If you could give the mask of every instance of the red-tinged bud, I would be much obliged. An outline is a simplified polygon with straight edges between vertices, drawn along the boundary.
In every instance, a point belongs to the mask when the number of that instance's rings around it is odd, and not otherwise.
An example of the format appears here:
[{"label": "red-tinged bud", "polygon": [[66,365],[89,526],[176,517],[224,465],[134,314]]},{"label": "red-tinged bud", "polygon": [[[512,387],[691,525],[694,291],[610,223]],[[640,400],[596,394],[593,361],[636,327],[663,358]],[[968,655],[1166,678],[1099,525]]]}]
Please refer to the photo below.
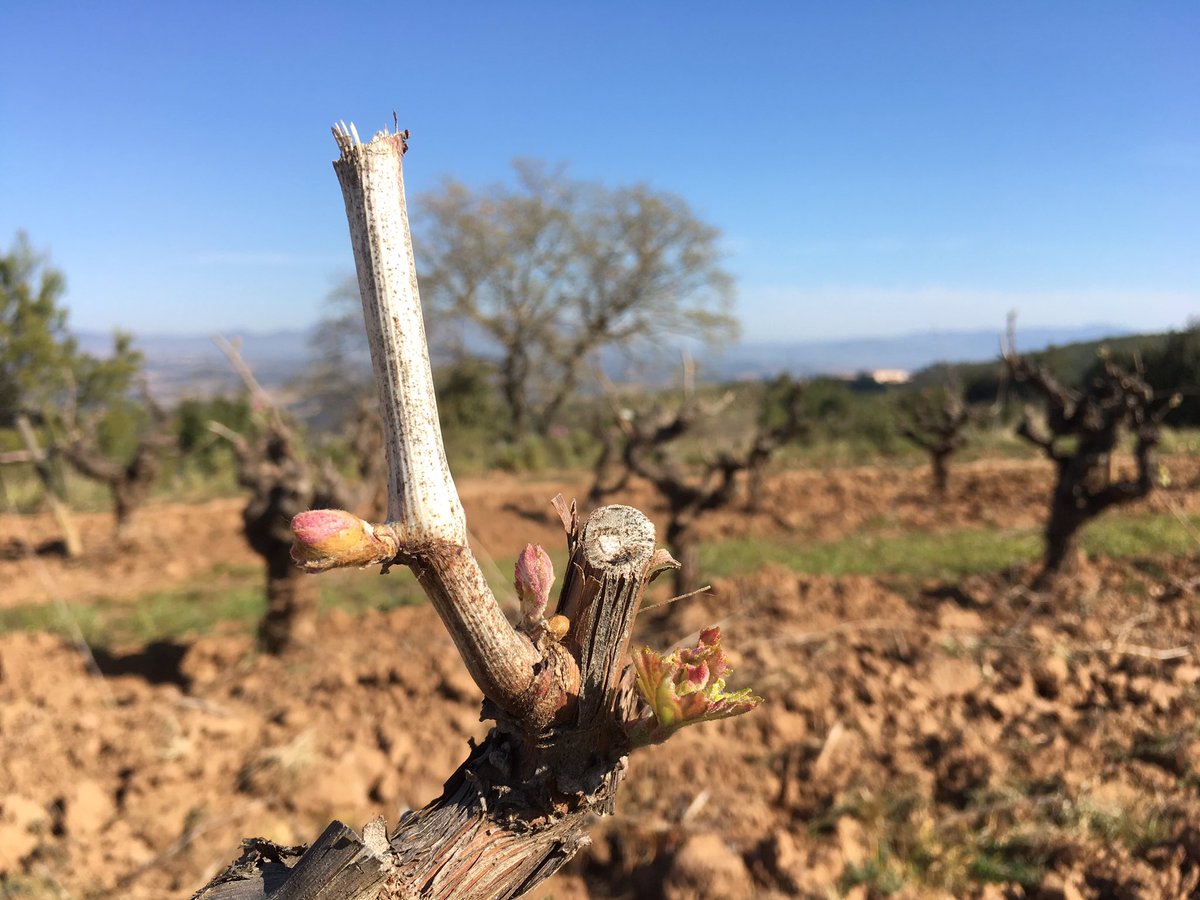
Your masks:
[{"label": "red-tinged bud", "polygon": [[312,550],[332,550],[357,540],[362,531],[360,519],[349,512],[332,509],[309,510],[297,515],[292,519],[292,529],[297,541]]},{"label": "red-tinged bud", "polygon": [[551,589],[555,579],[553,565],[547,553],[540,545],[528,544],[518,557],[514,573],[514,584],[519,598],[524,622],[528,624],[539,622],[544,616],[548,603]]},{"label": "red-tinged bud", "polygon": [[292,529],[296,539],[291,550],[292,559],[303,568],[310,571],[322,571],[337,567],[364,566],[385,562],[393,558],[398,550],[398,540],[393,529],[386,525],[373,525],[345,510],[310,510],[295,516],[292,521]]}]

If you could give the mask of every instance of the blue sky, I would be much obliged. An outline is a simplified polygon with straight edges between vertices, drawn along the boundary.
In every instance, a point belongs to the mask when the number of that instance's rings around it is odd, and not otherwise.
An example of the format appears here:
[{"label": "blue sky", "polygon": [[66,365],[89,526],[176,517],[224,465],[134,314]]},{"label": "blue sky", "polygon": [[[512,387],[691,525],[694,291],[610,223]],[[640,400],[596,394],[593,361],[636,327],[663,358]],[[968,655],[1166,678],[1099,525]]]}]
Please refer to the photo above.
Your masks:
[{"label": "blue sky", "polygon": [[572,175],[620,184],[642,181],[685,196],[704,219],[722,229],[746,338],[796,339],[897,334],[931,328],[1000,327],[1010,308],[1029,326],[1108,322],[1145,330],[1179,326],[1200,310],[1200,9],[1196,3],[754,3],[389,3],[5,3],[0,11],[0,243],[22,228],[67,273],[72,325],[77,329],[188,333],[306,326],[321,316],[325,295],[353,268],[328,126],[344,117],[365,135],[398,118],[413,134],[405,171],[411,197],[449,175],[478,186],[504,178],[518,155],[569,162]]}]

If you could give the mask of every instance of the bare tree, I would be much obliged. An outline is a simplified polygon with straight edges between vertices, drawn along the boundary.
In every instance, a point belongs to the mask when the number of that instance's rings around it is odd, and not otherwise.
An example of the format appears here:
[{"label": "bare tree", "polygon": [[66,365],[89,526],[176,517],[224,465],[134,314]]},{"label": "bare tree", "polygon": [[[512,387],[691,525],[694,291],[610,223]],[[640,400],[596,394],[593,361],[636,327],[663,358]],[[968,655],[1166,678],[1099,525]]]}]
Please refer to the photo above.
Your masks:
[{"label": "bare tree", "polygon": [[250,546],[265,561],[267,610],[256,631],[260,648],[277,655],[297,646],[311,646],[317,632],[318,600],[317,585],[304,577],[289,555],[293,541],[289,522],[296,515],[315,506],[341,506],[344,498],[338,489],[343,486],[329,465],[321,466],[304,456],[290,427],[273,417],[258,436],[250,439],[215,422],[209,427],[229,441],[234,453],[238,483],[251,493],[242,514],[243,532]]},{"label": "bare tree", "polygon": [[422,272],[436,321],[456,321],[473,334],[487,339],[499,357],[500,388],[509,408],[509,436],[516,437],[552,425],[577,387],[581,373],[595,352],[673,334],[712,339],[732,334],[736,326],[728,312],[732,294],[730,277],[719,267],[718,231],[700,221],[682,198],[640,186],[615,189],[569,179],[561,172],[527,161],[516,162],[517,188],[496,187],[476,192],[454,181],[422,199],[426,261]]},{"label": "bare tree", "polygon": [[106,485],[111,493],[118,540],[126,536],[135,513],[148,500],[161,473],[161,458],[164,452],[177,446],[175,436],[171,433],[169,416],[154,400],[147,387],[143,384],[142,391],[145,407],[150,417],[150,425],[140,435],[132,452],[126,460],[115,459],[102,448],[99,437],[100,410],[83,423],[78,422],[72,405],[65,419],[66,436],[55,444],[54,450],[83,476]]},{"label": "bare tree", "polygon": [[41,447],[35,430],[27,414],[18,414],[15,418],[16,430],[25,450],[0,455],[0,466],[11,463],[27,463],[32,465],[35,474],[42,486],[46,500],[63,536],[63,547],[67,557],[73,559],[82,555],[83,547],[78,529],[68,507],[64,494],[49,464],[49,454]]},{"label": "bare tree", "polygon": [[[680,451],[679,441],[687,436],[701,437],[712,430],[734,398],[730,393],[709,404],[697,398],[689,365],[685,365],[684,388],[678,408],[638,413],[616,406],[613,431],[605,437],[604,451],[597,464],[589,501],[593,504],[625,488],[631,474],[649,481],[668,504],[667,542],[681,563],[675,574],[675,593],[684,594],[698,589],[700,582],[696,528],[704,513],[729,505],[735,496],[740,473],[759,474],[771,457],[785,443],[799,436],[806,427],[801,405],[804,387],[791,379],[775,386],[783,389],[777,417],[768,414],[773,398],[766,390],[758,423],[739,448],[709,455],[697,465],[688,465]],[[761,478],[752,480],[751,490],[761,490]]]},{"label": "bare tree", "polygon": [[[1153,489],[1156,471],[1155,454],[1160,438],[1162,418],[1178,400],[1178,395],[1156,405],[1153,389],[1147,384],[1140,369],[1131,374],[1106,358],[1102,371],[1081,391],[1064,386],[1044,367],[1016,354],[1010,334],[1003,356],[1014,381],[1029,384],[1042,399],[1045,411],[1044,424],[1039,423],[1028,406],[1017,430],[1021,436],[1041,449],[1055,466],[1056,478],[1045,533],[1045,552],[1038,582],[1044,585],[1058,575],[1073,572],[1079,561],[1078,536],[1083,525],[1109,508],[1145,497]],[[1112,455],[1123,432],[1134,434],[1136,473],[1132,478],[1114,479],[1112,469]]]},{"label": "bare tree", "polygon": [[944,497],[948,486],[950,457],[967,443],[965,430],[970,421],[970,415],[960,388],[952,384],[942,388],[922,391],[906,409],[907,421],[901,427],[902,435],[927,452],[930,458],[933,490],[936,497]]},{"label": "bare tree", "polygon": [[223,340],[218,341],[251,394],[260,433],[247,437],[213,421],[208,428],[228,440],[233,450],[239,484],[251,492],[242,514],[243,532],[252,549],[263,558],[266,568],[267,610],[258,627],[258,643],[267,653],[280,654],[298,646],[310,646],[317,632],[319,594],[315,583],[298,568],[290,555],[294,538],[289,524],[296,515],[313,508],[340,507],[375,512],[380,502],[375,496],[384,456],[378,427],[371,421],[372,403],[359,403],[350,442],[360,477],[357,490],[351,488],[329,460],[306,454],[301,440],[260,385],[234,346]]},{"label": "bare tree", "polygon": [[663,654],[646,649],[634,652],[632,669],[623,662],[636,610],[648,580],[673,563],[666,551],[654,551],[653,525],[630,507],[605,507],[580,524],[573,506],[557,498],[571,557],[554,616],[546,618],[553,574],[547,555],[531,545],[521,556],[515,574],[523,614],[517,627],[507,621],[467,543],[466,523],[441,444],[404,204],[401,164],[405,135],[380,134],[366,146],[345,126],[335,130],[342,157],[335,164],[345,197],[386,436],[389,505],[388,522],[372,524],[342,510],[313,510],[294,519],[295,558],[311,571],[376,563],[408,565],[421,583],[485,698],[483,713],[497,724],[446,783],[443,795],[420,810],[406,813],[390,834],[381,818],[367,825],[361,836],[335,821],[309,849],[282,847],[263,840],[245,841],[243,856],[196,895],[198,900],[423,898],[489,900],[520,897],[549,877],[587,843],[586,827],[595,816],[610,813],[632,748],[666,739],[683,725],[747,712],[760,701],[747,691],[725,692],[728,667],[716,628],[703,631],[695,647]]}]

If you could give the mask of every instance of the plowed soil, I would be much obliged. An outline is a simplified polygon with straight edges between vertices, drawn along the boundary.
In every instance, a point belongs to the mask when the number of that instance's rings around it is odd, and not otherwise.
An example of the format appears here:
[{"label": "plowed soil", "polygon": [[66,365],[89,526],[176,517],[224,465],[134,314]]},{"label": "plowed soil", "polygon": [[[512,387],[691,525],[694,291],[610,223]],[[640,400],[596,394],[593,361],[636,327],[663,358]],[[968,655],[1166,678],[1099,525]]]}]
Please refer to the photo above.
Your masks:
[{"label": "plowed soil", "polygon": [[[917,529],[934,533],[972,527],[1034,528],[1043,520],[1052,477],[1049,464],[1041,460],[988,460],[954,466],[949,494],[942,502],[931,501],[927,468],[867,466],[829,470],[799,469],[774,475],[753,512],[741,504],[708,515],[698,530],[703,541],[738,536],[787,536],[806,541],[835,540],[869,524],[875,533],[896,534]],[[82,560],[63,561],[57,528],[49,514],[22,516],[0,514],[0,607],[62,599],[78,603],[98,596],[129,596],[170,588],[207,575],[215,563],[257,566],[258,560],[240,536],[242,499],[226,497],[195,506],[156,502],[139,512],[122,543],[116,540],[110,515],[76,515],[86,548]],[[513,558],[528,541],[551,546],[562,543],[561,526],[548,501],[557,493],[583,499],[591,482],[577,475],[539,479],[498,473],[458,483],[476,551],[486,557]],[[1171,486],[1123,509],[1131,513],[1169,508],[1181,513],[1200,512],[1200,456],[1175,455],[1164,462],[1171,475]],[[625,493],[609,499],[641,508],[664,531],[666,511],[650,486],[635,481]],[[1132,474],[1132,459],[1118,463],[1118,474]]]},{"label": "plowed soil", "polygon": [[[955,584],[861,577],[829,578],[770,568],[723,581],[641,637],[662,647],[720,620],[735,667],[734,686],[752,685],[768,702],[746,717],[694,727],[633,757],[616,816],[595,826],[593,845],[535,895],[554,898],[925,897],[1190,897],[1200,882],[1200,560],[1190,557],[1094,561],[1082,579],[1034,594],[1027,570],[972,577]],[[245,636],[219,633],[175,643],[108,650],[97,658],[45,634],[0,635],[0,896],[184,898],[236,857],[240,838],[260,835],[285,844],[311,840],[332,817],[356,825],[426,803],[487,727],[478,721],[479,696],[432,609],[327,615],[318,651],[280,660],[256,654]],[[990,462],[959,467],[949,503],[930,503],[924,470],[878,468],[780,474],[758,513],[724,512],[706,523],[709,536],[743,534],[829,539],[861,527],[942,530],[978,524],[1037,525],[1050,483],[1041,463]],[[172,586],[211,571],[214,561],[254,563],[237,534],[239,502],[149,507],[128,545],[115,545],[105,517],[86,518],[87,557],[71,564],[49,551],[31,559],[20,548],[53,541],[52,524],[38,517],[0,518],[0,605],[130,594]],[[492,556],[511,556],[527,541],[561,541],[545,500],[585,485],[501,477],[460,484],[476,541]],[[1176,459],[1167,496],[1176,510],[1200,509],[1200,461]],[[647,491],[622,499],[657,513]]]}]

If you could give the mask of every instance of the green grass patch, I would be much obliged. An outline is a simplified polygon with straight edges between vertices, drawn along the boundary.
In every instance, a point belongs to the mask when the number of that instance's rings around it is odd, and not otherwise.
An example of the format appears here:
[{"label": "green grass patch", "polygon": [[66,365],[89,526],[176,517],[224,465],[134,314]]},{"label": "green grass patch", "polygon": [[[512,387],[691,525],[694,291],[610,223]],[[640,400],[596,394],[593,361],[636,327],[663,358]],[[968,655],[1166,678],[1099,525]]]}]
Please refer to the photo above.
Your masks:
[{"label": "green grass patch", "polygon": [[[0,501],[4,512],[15,512],[23,514],[35,513],[45,508],[45,491],[32,466],[25,464],[17,464],[6,466],[0,476]],[[55,477],[71,509],[80,512],[98,512],[112,509],[111,493],[107,487],[99,483],[85,478],[67,466],[58,465],[53,468]]]},{"label": "green grass patch", "polygon": [[[909,532],[897,535],[873,533],[866,529],[836,541],[808,542],[798,539],[737,538],[701,546],[700,565],[706,577],[720,577],[753,571],[770,562],[811,574],[844,575],[891,575],[952,580],[971,574],[1001,570],[1011,566],[1032,563],[1039,559],[1043,545],[1040,529],[1000,529],[974,528],[945,532]],[[1185,523],[1170,514],[1127,516],[1117,514],[1100,517],[1086,528],[1081,539],[1087,553],[1125,559],[1159,555],[1180,555],[1200,551],[1194,532],[1200,528],[1200,517],[1185,518]]]},{"label": "green grass patch", "polygon": [[[238,486],[232,462],[222,457],[222,465],[210,470],[188,462],[181,462],[173,458],[164,459],[162,476],[155,483],[150,503],[199,503],[219,497],[237,496],[242,489]],[[32,466],[25,464],[13,464],[0,473],[0,509],[28,515],[47,509],[45,491]],[[71,511],[83,513],[112,511],[113,502],[108,486],[84,477],[68,465],[56,462],[51,469]]]},{"label": "green grass patch", "polygon": [[[0,633],[19,631],[47,632],[74,638],[78,633],[91,646],[143,645],[152,641],[176,639],[186,635],[207,633],[219,627],[248,632],[252,630],[265,611],[265,572],[260,565],[219,562],[204,577],[178,588],[142,594],[132,598],[103,597],[79,604],[26,604],[0,609]],[[396,567],[385,577],[376,571],[344,570],[312,576],[318,585],[320,608],[324,613],[338,608],[356,616],[368,610],[384,610],[427,602],[417,580],[404,567]],[[484,572],[496,595],[515,604],[512,580],[514,558],[482,561]],[[551,553],[557,572],[565,570],[566,550]]]},{"label": "green grass patch", "polygon": [[265,603],[261,588],[237,585],[198,584],[181,589],[144,594],[134,600],[101,598],[84,604],[52,604],[22,605],[0,610],[0,633],[19,631],[47,632],[73,638],[79,633],[90,646],[143,645],[152,641],[178,638],[186,634],[206,633],[223,622],[243,623],[247,628],[262,615]]},{"label": "green grass patch", "polygon": [[[211,632],[219,627],[250,633],[265,611],[265,575],[259,566],[219,564],[204,578],[180,588],[147,593],[133,598],[100,598],[81,604],[26,604],[0,609],[0,633],[23,631],[55,633],[72,639],[81,634],[89,646],[106,647],[137,645]],[[329,573],[320,577],[319,601],[322,610],[343,609],[355,616],[369,609],[386,609],[426,602],[420,586],[406,571],[398,570],[386,578],[360,571]]]},{"label": "green grass patch", "polygon": [[1162,433],[1162,437],[1159,450],[1164,454],[1185,453],[1193,454],[1200,452],[1200,428],[1165,428]]},{"label": "green grass patch", "polygon": [[1132,517],[1122,515],[1117,511],[1097,518],[1084,531],[1082,541],[1085,550],[1090,554],[1118,558],[1133,558],[1146,555],[1183,555],[1200,551],[1200,542],[1196,539],[1200,531],[1200,516],[1183,516],[1183,523],[1171,513]]},{"label": "green grass patch", "polygon": [[1034,532],[976,529],[943,533],[915,532],[892,536],[859,533],[836,541],[815,543],[742,538],[702,546],[700,552],[701,568],[705,574],[718,577],[753,571],[768,563],[776,563],[803,572],[838,576],[852,574],[875,575],[885,574],[950,579],[977,572],[992,571],[1035,559],[1039,551],[1039,537]]}]

